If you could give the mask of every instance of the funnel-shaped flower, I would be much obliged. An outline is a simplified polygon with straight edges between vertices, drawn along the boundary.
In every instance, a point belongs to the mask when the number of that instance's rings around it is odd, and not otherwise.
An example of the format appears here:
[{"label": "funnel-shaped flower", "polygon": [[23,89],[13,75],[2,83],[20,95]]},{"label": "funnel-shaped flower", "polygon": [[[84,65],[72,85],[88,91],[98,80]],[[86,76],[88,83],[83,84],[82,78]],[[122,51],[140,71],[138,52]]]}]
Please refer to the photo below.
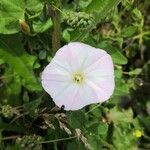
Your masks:
[{"label": "funnel-shaped flower", "polygon": [[66,45],[59,49],[49,65],[47,65],[42,74],[42,85],[46,92],[50,94],[56,104],[60,107],[63,105],[65,106],[64,110],[76,110],[80,109],[85,106],[94,103],[98,103],[103,102],[109,99],[112,94],[114,90],[115,83],[114,82],[114,69],[112,60],[109,54],[108,54],[103,50],[96,48],[90,46],[79,42],[73,42]]}]

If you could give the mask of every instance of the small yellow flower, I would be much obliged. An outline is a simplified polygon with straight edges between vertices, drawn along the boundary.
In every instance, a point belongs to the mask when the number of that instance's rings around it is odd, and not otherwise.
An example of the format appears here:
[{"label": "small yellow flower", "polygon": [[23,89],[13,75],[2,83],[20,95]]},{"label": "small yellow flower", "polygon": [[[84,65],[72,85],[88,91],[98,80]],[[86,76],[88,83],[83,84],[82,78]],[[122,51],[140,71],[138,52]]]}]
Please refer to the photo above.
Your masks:
[{"label": "small yellow flower", "polygon": [[137,129],[138,130],[135,130],[133,134],[136,138],[140,138],[143,134],[142,131]]}]

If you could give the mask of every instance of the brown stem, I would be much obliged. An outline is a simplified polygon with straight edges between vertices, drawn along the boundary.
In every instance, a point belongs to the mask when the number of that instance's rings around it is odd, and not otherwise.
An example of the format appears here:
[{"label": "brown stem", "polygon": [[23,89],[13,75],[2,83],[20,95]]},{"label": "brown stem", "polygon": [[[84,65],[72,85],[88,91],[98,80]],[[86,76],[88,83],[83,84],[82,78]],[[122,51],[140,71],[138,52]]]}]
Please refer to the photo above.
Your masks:
[{"label": "brown stem", "polygon": [[60,18],[59,13],[52,5],[48,4],[48,12],[51,18],[52,18],[53,26],[52,40],[52,44],[53,54],[57,53],[56,52],[60,47],[60,35],[61,31],[60,24]]},{"label": "brown stem", "polygon": [[18,138],[20,136],[11,136],[7,137],[5,137],[1,140],[10,140]]}]

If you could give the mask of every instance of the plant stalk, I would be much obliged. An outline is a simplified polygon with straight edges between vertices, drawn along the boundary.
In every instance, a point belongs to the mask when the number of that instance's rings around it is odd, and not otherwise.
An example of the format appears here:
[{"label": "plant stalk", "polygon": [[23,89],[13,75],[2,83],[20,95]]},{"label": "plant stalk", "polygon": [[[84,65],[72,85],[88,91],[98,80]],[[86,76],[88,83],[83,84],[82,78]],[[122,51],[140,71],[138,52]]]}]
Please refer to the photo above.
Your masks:
[{"label": "plant stalk", "polygon": [[61,46],[60,41],[60,35],[61,31],[60,22],[60,17],[59,13],[53,5],[48,4],[48,12],[51,18],[52,18],[53,26],[52,38],[52,42],[53,56]]}]

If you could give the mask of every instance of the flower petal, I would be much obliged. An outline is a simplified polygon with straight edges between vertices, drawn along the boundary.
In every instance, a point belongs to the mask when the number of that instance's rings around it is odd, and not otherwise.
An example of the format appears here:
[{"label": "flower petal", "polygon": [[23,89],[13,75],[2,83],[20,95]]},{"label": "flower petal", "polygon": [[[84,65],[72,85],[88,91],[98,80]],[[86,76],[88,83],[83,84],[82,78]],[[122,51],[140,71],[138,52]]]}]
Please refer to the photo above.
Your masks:
[{"label": "flower petal", "polygon": [[73,43],[69,43],[68,46],[71,52],[69,53],[71,53],[72,65],[74,71],[78,70],[82,70],[93,63],[94,62],[98,60],[102,57],[103,57],[104,54],[106,54],[106,52],[102,50],[101,51],[98,49],[86,44],[78,42],[71,42]]},{"label": "flower petal", "polygon": [[[42,74],[42,85],[46,92],[50,94],[56,104],[60,107],[63,105],[65,106],[65,110],[76,110],[80,109],[85,106],[94,103],[103,102],[110,98],[114,90],[115,83],[114,82],[114,70],[113,63],[111,58],[104,50],[98,49],[82,43],[78,42],[73,42],[66,45],[59,49],[54,57],[48,66],[44,70]],[[74,83],[72,76],[75,72],[80,72],[84,74],[85,81],[82,83]]]},{"label": "flower petal", "polygon": [[71,64],[70,66],[72,59],[71,61],[70,52],[70,48],[69,50],[68,45],[66,45],[64,46],[57,51],[56,54],[50,63],[53,65],[57,65],[55,66],[62,68],[66,71],[72,73],[72,69]]},{"label": "flower petal", "polygon": [[50,94],[52,96],[59,94],[64,88],[68,87],[71,83],[71,77],[70,73],[63,69],[63,68],[52,63],[50,63],[44,70],[42,73],[42,85],[46,92]]},{"label": "flower petal", "polygon": [[90,85],[88,86],[91,86],[96,92],[97,93],[99,102],[103,102],[109,99],[113,93],[115,85],[114,81],[114,77],[112,76],[113,77],[101,78],[94,78],[90,80],[85,81]]},{"label": "flower petal", "polygon": [[65,108],[63,109],[68,110],[73,110],[74,106],[74,101],[75,103],[78,93],[79,87],[73,84],[69,86],[68,87],[63,89],[61,93],[58,94],[53,96],[53,99],[57,106],[61,107],[63,104]]},{"label": "flower petal", "polygon": [[94,62],[94,63],[89,66],[84,70],[86,74],[88,74],[87,76],[91,78],[105,76],[109,76],[109,75],[113,76],[114,72],[114,69],[112,60],[110,56],[106,53],[102,58]]},{"label": "flower petal", "polygon": [[77,95],[76,94],[76,98],[73,102],[72,108],[70,109],[74,110],[77,110],[83,108],[85,106],[91,104],[100,102],[98,100],[98,96],[95,90],[89,86],[85,84],[86,85],[84,85],[81,87],[80,88]]}]

